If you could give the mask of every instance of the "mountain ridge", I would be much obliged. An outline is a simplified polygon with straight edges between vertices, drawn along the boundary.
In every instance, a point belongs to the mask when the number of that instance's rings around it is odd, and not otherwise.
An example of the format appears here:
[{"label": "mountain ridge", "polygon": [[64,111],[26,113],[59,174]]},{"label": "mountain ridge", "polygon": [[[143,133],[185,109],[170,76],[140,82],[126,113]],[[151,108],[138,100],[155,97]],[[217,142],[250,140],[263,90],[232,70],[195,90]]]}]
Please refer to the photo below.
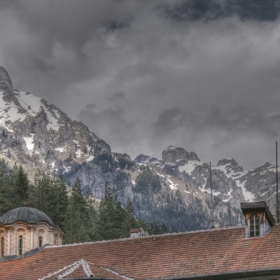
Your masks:
[{"label": "mountain ridge", "polygon": [[[57,107],[30,93],[13,89],[12,82],[6,70],[0,66],[0,157],[5,159],[11,166],[15,163],[22,165],[32,179],[35,175],[44,172],[55,175],[62,175],[69,186],[73,186],[76,176],[80,178],[84,193],[89,192],[98,199],[104,198],[105,182],[109,181],[111,187],[124,206],[129,198],[133,203],[137,217],[150,221],[163,221],[170,229],[183,230],[189,230],[209,228],[211,223],[211,205],[209,174],[209,164],[201,161],[195,152],[188,152],[183,148],[175,146],[170,146],[162,152],[162,159],[158,160],[149,156],[139,155],[133,162],[128,155],[112,152],[110,146],[82,123],[71,119]],[[234,159],[222,159],[212,168],[214,217],[219,226],[229,225],[230,216],[233,225],[243,224],[239,203],[248,200],[262,199],[267,191],[269,184],[273,185],[273,176],[272,165],[268,164],[246,172]],[[273,194],[269,199],[272,206]],[[259,184],[254,185],[257,179]]]}]

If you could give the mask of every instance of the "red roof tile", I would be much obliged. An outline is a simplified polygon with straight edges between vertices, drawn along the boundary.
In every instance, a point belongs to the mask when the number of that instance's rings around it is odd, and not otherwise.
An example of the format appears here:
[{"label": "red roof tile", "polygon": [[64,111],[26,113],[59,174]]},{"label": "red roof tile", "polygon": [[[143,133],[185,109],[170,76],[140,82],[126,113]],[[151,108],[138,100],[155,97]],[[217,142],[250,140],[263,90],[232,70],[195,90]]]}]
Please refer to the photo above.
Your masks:
[{"label": "red roof tile", "polygon": [[136,233],[141,232],[141,229],[132,229],[131,228],[130,233]]},{"label": "red roof tile", "polygon": [[236,272],[241,271],[266,270],[280,268],[280,225],[272,228],[265,237],[249,238],[244,238],[245,228],[235,228],[153,236],[139,238],[70,245],[48,247],[44,250],[32,256],[5,262],[0,262],[0,279],[46,279],[68,273],[66,278],[75,277],[86,277],[87,266],[95,277],[115,279],[150,279],[180,277],[199,275]]}]

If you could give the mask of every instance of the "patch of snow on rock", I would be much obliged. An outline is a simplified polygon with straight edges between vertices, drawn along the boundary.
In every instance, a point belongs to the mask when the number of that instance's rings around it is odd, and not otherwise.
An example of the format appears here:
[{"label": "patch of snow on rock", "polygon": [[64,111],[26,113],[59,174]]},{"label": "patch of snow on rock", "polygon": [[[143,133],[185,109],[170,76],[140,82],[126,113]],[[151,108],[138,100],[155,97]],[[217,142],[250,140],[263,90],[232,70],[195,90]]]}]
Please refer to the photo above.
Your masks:
[{"label": "patch of snow on rock", "polygon": [[3,124],[0,125],[5,128],[8,132],[15,132],[7,126]]},{"label": "patch of snow on rock", "polygon": [[25,119],[26,115],[24,114],[22,114],[18,112],[19,108],[15,106],[16,107],[10,107],[12,106],[8,107],[7,106],[8,112],[9,113],[4,112],[3,116],[4,118],[4,122],[7,121],[15,122],[16,121],[23,121]]},{"label": "patch of snow on rock", "polygon": [[71,171],[71,166],[65,167],[67,166],[63,165],[64,171],[67,172]]},{"label": "patch of snow on rock", "polygon": [[6,123],[7,122],[14,122],[19,120],[20,121],[25,119],[26,115],[25,113],[19,113],[19,107],[12,103],[8,103],[3,100],[3,91],[1,91],[0,94],[0,125],[8,127]]},{"label": "patch of snow on rock", "polygon": [[89,158],[86,159],[87,163],[88,162],[92,161],[95,157],[92,155],[90,155]]},{"label": "patch of snow on rock", "polygon": [[221,193],[222,192],[212,190],[212,194],[216,196],[220,195]]},{"label": "patch of snow on rock", "polygon": [[196,167],[196,166],[201,165],[202,165],[202,163],[198,161],[194,160],[192,161],[188,161],[188,163],[183,166],[180,166],[178,167],[180,172],[181,172],[185,171],[188,175],[192,175],[191,174]]},{"label": "patch of snow on rock", "polygon": [[34,135],[31,136],[33,137],[23,137],[24,141],[25,140],[27,148],[29,151],[32,151],[34,147]]},{"label": "patch of snow on rock", "polygon": [[242,190],[243,195],[246,201],[249,202],[250,202],[254,201],[255,195],[251,192],[247,190],[244,186],[245,182],[246,184],[246,179],[245,181],[241,183],[240,180],[236,180],[237,186],[241,188]]},{"label": "patch of snow on rock", "polygon": [[166,149],[163,151],[171,151],[179,147],[171,145]]},{"label": "patch of snow on rock", "polygon": [[75,153],[78,158],[80,158],[82,153],[81,150],[82,149],[77,149],[77,151]]},{"label": "patch of snow on rock", "polygon": [[176,188],[177,184],[175,184],[169,179],[167,179],[170,184],[169,186],[171,190],[177,189],[177,186]]},{"label": "patch of snow on rock", "polygon": [[45,110],[45,112],[47,115],[48,120],[49,122],[47,126],[47,129],[48,131],[52,129],[53,130],[58,131],[59,127],[59,125],[56,118],[54,117],[52,113],[47,110]]},{"label": "patch of snow on rock", "polygon": [[59,118],[61,117],[59,111],[57,109],[53,109],[53,111],[57,119],[61,119]]},{"label": "patch of snow on rock", "polygon": [[210,194],[211,192],[211,190],[210,189],[206,189],[205,187],[206,183],[203,187],[199,187],[199,190],[202,192],[206,192]]},{"label": "patch of snow on rock", "polygon": [[19,102],[23,108],[29,111],[30,115],[36,115],[40,110],[42,105],[41,100],[42,99],[29,93],[20,91],[17,97],[18,97]]},{"label": "patch of snow on rock", "polygon": [[58,147],[54,149],[58,151],[60,152],[64,152],[64,149],[68,146],[66,145],[63,147]]},{"label": "patch of snow on rock", "polygon": [[231,178],[232,176],[235,172],[232,170],[229,171],[230,167],[230,164],[227,164],[227,165],[215,167],[212,167],[212,170],[219,170],[223,172],[226,176],[227,178]]}]

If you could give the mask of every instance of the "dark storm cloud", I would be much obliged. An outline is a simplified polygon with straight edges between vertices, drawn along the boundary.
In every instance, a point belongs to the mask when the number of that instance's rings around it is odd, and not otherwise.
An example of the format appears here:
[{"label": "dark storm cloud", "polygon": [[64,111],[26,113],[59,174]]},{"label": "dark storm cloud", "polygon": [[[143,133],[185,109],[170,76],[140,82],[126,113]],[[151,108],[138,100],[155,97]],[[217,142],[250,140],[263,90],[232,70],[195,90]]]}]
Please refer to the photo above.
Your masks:
[{"label": "dark storm cloud", "polygon": [[[91,104],[86,106],[86,108],[80,112],[80,120],[86,124],[90,126],[97,127],[96,134],[99,135],[101,134],[105,136],[107,143],[114,142],[119,143],[124,142],[122,143],[128,142],[130,133],[133,128],[133,124],[127,121],[123,116],[123,112],[119,108],[109,109],[99,112],[95,112],[96,106],[95,104]],[[103,126],[100,126],[100,122],[104,124]]]},{"label": "dark storm cloud", "polygon": [[268,21],[272,21],[276,19],[280,11],[279,0],[211,0],[191,0],[187,1],[182,1],[178,3],[165,6],[164,10],[164,14],[168,17],[174,20],[179,21],[210,20],[214,20],[231,16],[235,15],[239,16],[241,20],[249,20]]},{"label": "dark storm cloud", "polygon": [[[211,160],[215,163],[220,159],[227,157],[231,157],[234,152],[236,160],[243,159],[246,155],[248,158],[245,164],[246,168],[255,166],[259,158],[263,158],[263,162],[273,159],[274,151],[274,139],[280,138],[280,114],[276,113],[266,114],[240,105],[224,110],[216,106],[212,106],[208,113],[204,115],[196,115],[187,113],[176,108],[167,110],[160,114],[157,120],[153,125],[153,134],[151,143],[158,143],[153,147],[159,146],[162,150],[166,145],[166,140],[181,146],[188,147],[188,151],[195,150],[202,160]],[[205,158],[200,157],[201,152]],[[196,149],[200,146],[200,150]]]},{"label": "dark storm cloud", "polygon": [[[91,128],[95,128],[94,131],[97,135],[102,135],[103,139],[108,143],[114,143],[114,151],[121,151],[130,154],[140,153],[141,151],[137,145],[141,143],[146,134],[140,134],[141,128],[142,127],[138,127],[136,122],[128,120],[125,115],[125,106],[127,105],[127,101],[123,92],[118,92],[108,96],[108,100],[114,107],[99,111],[95,104],[88,104],[79,114],[79,119]],[[134,140],[138,137],[138,141]],[[135,143],[132,145],[127,143]]]},{"label": "dark storm cloud", "polygon": [[[128,25],[128,18],[134,8],[133,1],[124,5],[123,1],[93,1],[87,0],[75,1],[71,0],[49,1],[27,1],[7,2],[0,11],[1,17],[1,32],[7,40],[1,40],[0,46],[2,54],[2,64],[8,65],[10,74],[15,76],[15,83],[27,88],[31,86],[31,91],[46,94],[54,101],[62,98],[56,97],[58,91],[61,95],[73,84],[96,77],[104,67],[102,60],[103,55],[100,56],[103,47],[102,43],[107,31],[122,29]],[[96,42],[91,53],[87,54],[85,50],[87,43],[92,40]],[[20,76],[13,74],[23,70]],[[34,79],[39,81],[34,83]]]},{"label": "dark storm cloud", "polygon": [[151,1],[129,0],[80,0],[36,1],[0,1],[0,64],[7,69],[16,88],[36,94],[59,107],[73,118],[78,118],[100,137],[105,139],[114,151],[125,152],[134,157],[141,153],[159,157],[162,150],[173,143],[198,153],[201,159],[209,161],[225,157],[235,157],[240,163],[251,167],[271,159],[270,148],[278,136],[280,98],[279,94],[280,82],[280,38],[279,1],[247,0],[155,0]]}]

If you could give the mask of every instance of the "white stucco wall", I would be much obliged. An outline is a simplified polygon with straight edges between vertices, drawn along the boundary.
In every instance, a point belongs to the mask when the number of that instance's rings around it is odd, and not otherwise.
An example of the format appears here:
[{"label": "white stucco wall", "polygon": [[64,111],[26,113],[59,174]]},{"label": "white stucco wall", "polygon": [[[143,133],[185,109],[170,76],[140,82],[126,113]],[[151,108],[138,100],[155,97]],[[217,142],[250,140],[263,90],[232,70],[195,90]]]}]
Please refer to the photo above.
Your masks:
[{"label": "white stucco wall", "polygon": [[35,225],[28,224],[24,222],[17,222],[12,225],[7,226],[0,224],[0,254],[1,252],[1,237],[4,237],[4,256],[9,255],[19,255],[19,237],[22,236],[23,244],[22,250],[22,254],[31,250],[35,248],[39,247],[39,238],[41,235],[42,239],[42,245],[48,244],[51,245],[62,245],[62,239],[63,233],[60,228],[51,226],[45,222],[41,222]]}]

